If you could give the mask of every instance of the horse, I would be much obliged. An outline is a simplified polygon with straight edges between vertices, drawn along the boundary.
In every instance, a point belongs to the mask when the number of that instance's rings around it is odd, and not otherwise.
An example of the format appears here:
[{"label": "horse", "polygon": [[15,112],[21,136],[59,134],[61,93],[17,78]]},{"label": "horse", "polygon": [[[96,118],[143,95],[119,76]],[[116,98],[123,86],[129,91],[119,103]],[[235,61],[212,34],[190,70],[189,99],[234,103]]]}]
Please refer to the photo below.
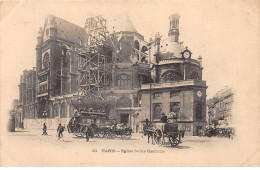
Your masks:
[{"label": "horse", "polygon": [[143,130],[144,134],[142,135],[146,136],[147,134],[148,143],[150,143],[150,136],[152,140],[152,144],[156,144],[154,142],[154,132],[156,127],[152,124],[146,124],[142,127],[144,127]]}]

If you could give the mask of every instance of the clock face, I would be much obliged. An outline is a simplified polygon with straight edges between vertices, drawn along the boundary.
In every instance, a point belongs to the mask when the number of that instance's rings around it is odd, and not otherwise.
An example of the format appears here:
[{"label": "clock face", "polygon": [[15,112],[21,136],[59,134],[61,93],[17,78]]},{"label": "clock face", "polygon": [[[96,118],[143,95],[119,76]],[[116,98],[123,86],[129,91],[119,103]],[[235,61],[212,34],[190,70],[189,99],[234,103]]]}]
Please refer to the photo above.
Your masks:
[{"label": "clock face", "polygon": [[202,92],[200,91],[197,92],[198,97],[201,97],[202,96]]},{"label": "clock face", "polygon": [[189,58],[190,57],[190,53],[187,51],[185,52],[184,52],[183,56],[184,54],[184,58]]}]

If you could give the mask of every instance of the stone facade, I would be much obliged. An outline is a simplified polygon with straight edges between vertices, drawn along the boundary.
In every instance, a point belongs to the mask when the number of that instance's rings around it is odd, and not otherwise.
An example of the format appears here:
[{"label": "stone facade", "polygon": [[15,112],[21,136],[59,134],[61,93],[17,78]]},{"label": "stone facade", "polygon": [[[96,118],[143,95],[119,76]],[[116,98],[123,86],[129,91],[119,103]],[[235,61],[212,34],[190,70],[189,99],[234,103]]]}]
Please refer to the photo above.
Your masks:
[{"label": "stone facade", "polygon": [[177,114],[177,122],[180,128],[185,129],[187,134],[192,135],[197,135],[199,131],[205,129],[206,123],[206,82],[202,80],[202,66],[201,57],[196,60],[191,58],[191,51],[189,51],[187,47],[185,49],[179,41],[179,15],[171,15],[170,20],[169,39],[165,40],[161,40],[159,35],[157,34],[155,38],[156,43],[152,48],[153,56],[156,56],[152,59],[153,63],[151,71],[151,75],[153,79],[153,83],[146,85],[142,85],[139,92],[141,96],[142,106],[142,120],[149,119],[152,121],[159,121],[163,112],[169,117],[169,113],[173,112]]},{"label": "stone facade", "polygon": [[37,118],[37,112],[36,93],[36,68],[32,69],[34,70],[24,70],[23,75],[20,76],[19,93],[19,107],[18,105],[19,115],[20,119],[33,119]]},{"label": "stone facade", "polygon": [[[174,15],[170,17],[170,24],[169,39],[165,41],[160,40],[160,36],[157,33],[155,40],[145,41],[143,36],[139,34],[128,17],[122,17],[115,26],[115,31],[108,36],[118,40],[109,43],[113,50],[107,53],[107,64],[105,69],[106,75],[102,77],[105,81],[105,85],[102,89],[102,95],[108,95],[115,100],[115,105],[111,107],[108,114],[110,118],[116,119],[118,123],[127,123],[136,133],[142,130],[141,122],[147,118],[159,119],[159,115],[149,110],[150,106],[167,113],[172,112],[178,112],[178,122],[191,134],[196,134],[196,127],[204,128],[206,113],[205,109],[206,83],[202,79],[202,73],[201,58],[199,61],[194,59],[184,57],[187,52],[191,53],[188,49],[183,47],[179,40],[179,15]],[[35,124],[44,121],[57,122],[62,121],[62,124],[70,119],[74,114],[73,98],[80,93],[80,84],[82,71],[80,72],[81,57],[79,55],[80,48],[91,46],[91,37],[89,31],[92,26],[91,19],[86,20],[85,29],[55,16],[50,15],[46,17],[44,27],[40,29],[37,37],[36,54],[36,80],[35,84],[37,92],[35,100],[37,104],[35,112]],[[33,127],[33,121],[26,120],[26,122],[31,124],[24,127]]]},{"label": "stone facade", "polygon": [[216,120],[220,124],[226,124],[228,125],[232,124],[232,109],[234,93],[233,93],[231,88],[230,87],[226,87],[219,91],[218,91],[216,95],[212,98],[207,101],[208,111],[208,120],[209,124],[212,124],[212,121]]}]

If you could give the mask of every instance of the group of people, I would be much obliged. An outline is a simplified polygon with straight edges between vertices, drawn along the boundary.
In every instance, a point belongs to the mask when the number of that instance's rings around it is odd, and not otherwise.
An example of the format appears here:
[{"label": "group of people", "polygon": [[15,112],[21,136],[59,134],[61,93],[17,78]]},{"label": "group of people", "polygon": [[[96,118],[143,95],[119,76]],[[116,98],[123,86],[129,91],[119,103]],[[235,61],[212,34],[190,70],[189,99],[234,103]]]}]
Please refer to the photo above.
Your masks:
[{"label": "group of people", "polygon": [[[65,129],[65,124],[63,127],[60,123],[57,129],[58,137],[59,140],[62,136],[63,138],[63,132]],[[48,135],[47,131],[47,127],[45,123],[43,125],[43,131],[42,135]]]}]

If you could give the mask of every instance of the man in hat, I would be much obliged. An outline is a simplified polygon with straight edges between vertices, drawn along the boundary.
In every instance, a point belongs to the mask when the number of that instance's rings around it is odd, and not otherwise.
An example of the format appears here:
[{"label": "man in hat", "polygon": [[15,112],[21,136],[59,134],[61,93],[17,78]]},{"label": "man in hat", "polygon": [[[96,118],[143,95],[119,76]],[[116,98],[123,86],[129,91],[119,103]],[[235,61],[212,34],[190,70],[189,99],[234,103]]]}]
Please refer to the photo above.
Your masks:
[{"label": "man in hat", "polygon": [[60,124],[62,123],[60,123],[57,129],[58,134],[58,138],[59,140],[62,136],[63,137],[62,131],[63,133],[64,129],[64,127]]},{"label": "man in hat", "polygon": [[167,117],[163,112],[160,120],[162,123],[167,123]]},{"label": "man in hat", "polygon": [[47,127],[45,123],[43,125],[43,131],[42,135],[48,135],[47,132]]}]

